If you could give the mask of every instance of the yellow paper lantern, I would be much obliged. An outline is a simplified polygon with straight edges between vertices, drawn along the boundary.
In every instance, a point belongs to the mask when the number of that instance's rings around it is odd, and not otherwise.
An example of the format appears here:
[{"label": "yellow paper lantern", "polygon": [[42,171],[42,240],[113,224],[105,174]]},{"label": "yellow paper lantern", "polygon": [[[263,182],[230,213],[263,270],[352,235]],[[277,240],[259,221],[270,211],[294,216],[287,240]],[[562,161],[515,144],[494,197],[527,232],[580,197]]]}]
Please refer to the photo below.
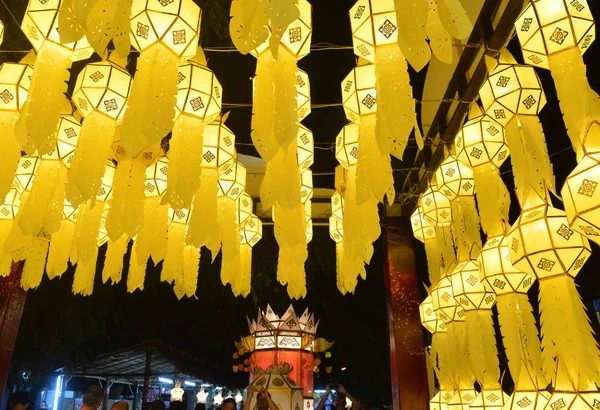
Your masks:
[{"label": "yellow paper lantern", "polygon": [[493,237],[489,237],[477,259],[482,280],[486,283],[488,288],[493,290],[496,295],[502,295],[517,292],[525,295],[535,281],[535,277],[514,267],[511,262],[509,248],[506,237],[503,235]]},{"label": "yellow paper lantern", "polygon": [[473,401],[469,404],[469,409],[503,409],[506,403],[508,402],[509,396],[500,389],[483,389]]},{"label": "yellow paper lantern", "polygon": [[421,207],[417,207],[411,216],[411,223],[414,237],[420,241],[424,243],[428,240],[436,240],[436,234],[435,225],[429,220],[424,218]]},{"label": "yellow paper lantern", "polygon": [[302,125],[299,125],[297,142],[297,146],[298,166],[301,172],[305,170],[311,166],[314,162],[314,139],[312,131]]},{"label": "yellow paper lantern", "polygon": [[393,0],[378,1],[366,0],[358,0],[349,11],[353,38],[354,50],[355,54],[364,58],[371,62],[375,63],[375,47],[385,45],[397,43],[397,32],[398,26],[396,18],[395,4]]},{"label": "yellow paper lantern", "polygon": [[222,87],[212,71],[207,66],[191,61],[179,65],[178,72],[178,89],[176,110],[178,114],[187,114],[199,119],[208,123],[215,119],[221,112]]},{"label": "yellow paper lantern", "polygon": [[546,98],[540,80],[533,67],[513,64],[499,64],[489,75],[487,80],[480,90],[480,96],[484,111],[496,121],[504,126],[510,122],[516,115],[537,116],[546,103]]},{"label": "yellow paper lantern", "polygon": [[16,188],[12,187],[7,194],[3,203],[0,207],[0,220],[14,220],[17,214],[19,208],[20,202],[20,195]]},{"label": "yellow paper lantern", "polygon": [[576,392],[555,390],[549,400],[545,409],[555,410],[553,409],[570,410],[592,410],[600,404],[600,394],[594,388],[592,391],[584,392]]},{"label": "yellow paper lantern", "polygon": [[440,390],[430,401],[430,410],[448,410],[448,404],[450,400],[451,400],[455,393],[454,391],[444,390]]},{"label": "yellow paper lantern", "polygon": [[351,71],[351,72],[342,82],[342,100],[344,109],[347,117],[353,122],[360,123],[360,116],[375,114],[377,111],[376,96],[377,98],[375,68],[374,64],[360,64]]},{"label": "yellow paper lantern", "polygon": [[448,156],[442,163],[435,173],[439,191],[450,200],[452,200],[460,196],[471,197],[475,194],[475,185],[473,171],[470,167],[459,161],[454,156]]},{"label": "yellow paper lantern", "polygon": [[344,214],[344,199],[342,195],[337,191],[331,196],[332,215],[336,217],[340,220],[343,220]]},{"label": "yellow paper lantern", "polygon": [[457,302],[454,297],[454,293],[451,279],[446,276],[441,278],[439,282],[431,288],[431,295],[434,311],[437,317],[447,324],[453,321],[465,321],[465,311]]},{"label": "yellow paper lantern", "polygon": [[204,126],[203,141],[203,150],[201,166],[204,168],[216,168],[221,166],[230,161],[233,161],[236,157],[235,143],[236,139],[232,131],[221,122],[213,122]]},{"label": "yellow paper lantern", "polygon": [[351,123],[344,126],[336,138],[336,158],[341,165],[346,169],[350,169],[350,167],[356,166],[358,161],[358,148],[359,150],[358,138],[359,124]]},{"label": "yellow paper lantern", "polygon": [[515,391],[510,397],[506,405],[508,409],[539,410],[545,410],[550,394],[543,391],[531,390],[529,391]]},{"label": "yellow paper lantern", "polygon": [[246,169],[239,161],[227,162],[219,168],[218,197],[226,196],[232,199],[237,200],[245,190],[246,178]]},{"label": "yellow paper lantern", "polygon": [[163,195],[166,190],[167,185],[168,165],[168,159],[165,157],[160,157],[155,164],[146,168],[146,175],[145,194],[147,198],[159,197]]},{"label": "yellow paper lantern", "polygon": [[307,73],[301,70],[297,70],[296,74],[297,104],[298,121],[301,121],[307,117],[311,112],[310,85],[309,78]]},{"label": "yellow paper lantern", "polygon": [[313,232],[312,211],[312,203],[311,201],[307,201],[304,205],[305,214],[306,234],[306,242],[307,244],[311,242],[313,237]]},{"label": "yellow paper lantern", "polygon": [[595,39],[594,20],[586,0],[532,0],[515,22],[516,31],[526,63],[539,67],[549,69],[548,57],[566,50],[577,47],[584,54]]},{"label": "yellow paper lantern", "polygon": [[41,161],[41,158],[37,156],[23,156],[19,161],[15,174],[14,185],[21,196],[25,192],[30,190],[32,185],[35,174],[35,172],[39,166]]},{"label": "yellow paper lantern", "polygon": [[171,396],[170,398],[170,402],[174,402],[178,401],[179,402],[183,402],[183,396],[185,392],[181,387],[181,383],[178,379],[175,386],[170,392]]},{"label": "yellow paper lantern", "polygon": [[248,219],[248,221],[242,230],[241,239],[241,243],[246,244],[252,247],[262,238],[262,222],[256,215],[252,214]]},{"label": "yellow paper lantern", "polygon": [[343,221],[336,217],[332,215],[329,219],[329,230],[331,239],[332,239],[337,243],[341,243],[343,240]]},{"label": "yellow paper lantern", "polygon": [[466,311],[482,309],[491,309],[496,301],[496,296],[487,286],[487,284],[480,280],[479,268],[475,260],[469,260],[464,262],[459,263],[453,272],[451,276],[453,295],[455,299],[462,307]]},{"label": "yellow paper lantern", "polygon": [[313,196],[313,183],[312,172],[309,168],[301,173],[301,192],[300,194],[302,203],[305,204],[311,200]]},{"label": "yellow paper lantern", "polygon": [[493,163],[496,167],[500,167],[509,156],[509,151],[504,138],[504,127],[498,122],[488,115],[481,115],[469,120],[463,127],[455,140],[456,157],[463,163],[473,168],[486,164]]},{"label": "yellow paper lantern", "polygon": [[419,306],[419,310],[421,323],[429,332],[433,334],[439,332],[447,332],[447,327],[446,323],[437,317],[434,309],[433,300],[430,294]]},{"label": "yellow paper lantern", "polygon": [[452,220],[452,212],[450,200],[446,196],[441,193],[436,185],[431,185],[421,197],[420,206],[422,210],[423,218],[432,224],[442,227],[449,226]]},{"label": "yellow paper lantern", "polygon": [[251,196],[245,192],[238,198],[237,208],[236,221],[241,228],[243,228],[253,215],[253,200]]}]

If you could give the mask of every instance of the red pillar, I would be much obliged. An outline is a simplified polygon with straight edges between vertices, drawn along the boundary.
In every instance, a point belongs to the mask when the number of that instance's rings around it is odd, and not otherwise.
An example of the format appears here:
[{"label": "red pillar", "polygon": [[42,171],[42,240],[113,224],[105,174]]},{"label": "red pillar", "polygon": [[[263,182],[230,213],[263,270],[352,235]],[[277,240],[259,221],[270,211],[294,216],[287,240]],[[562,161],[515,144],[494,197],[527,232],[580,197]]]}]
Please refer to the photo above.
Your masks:
[{"label": "red pillar", "polygon": [[419,314],[419,288],[420,284],[417,275],[414,251],[412,245],[412,234],[410,228],[396,225],[392,226],[387,225],[384,229],[387,247],[387,259],[385,269],[385,276],[387,303],[393,404],[393,410],[429,410],[429,390],[424,343]]},{"label": "red pillar", "polygon": [[0,277],[0,402],[4,392],[17,336],[26,298],[26,292],[21,288],[20,283],[23,266],[23,262],[12,263],[10,275],[6,277]]}]

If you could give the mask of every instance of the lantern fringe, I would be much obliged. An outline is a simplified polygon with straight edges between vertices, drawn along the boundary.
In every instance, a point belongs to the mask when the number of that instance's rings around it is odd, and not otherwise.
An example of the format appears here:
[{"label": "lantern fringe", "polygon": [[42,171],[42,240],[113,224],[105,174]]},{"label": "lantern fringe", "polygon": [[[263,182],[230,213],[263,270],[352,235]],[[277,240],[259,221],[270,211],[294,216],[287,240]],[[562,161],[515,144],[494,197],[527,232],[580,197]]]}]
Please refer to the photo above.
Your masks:
[{"label": "lantern fringe", "polygon": [[469,355],[466,344],[467,332],[465,321],[454,321],[449,323],[447,332],[451,361],[451,368],[455,369],[454,378],[454,385],[458,386],[460,390],[469,390],[473,389],[475,378],[471,367]]},{"label": "lantern fringe", "polygon": [[177,118],[174,125],[172,136],[169,147],[169,171],[167,177],[167,189],[162,201],[163,204],[168,204],[177,211],[191,208],[193,196],[199,188],[201,184],[201,168],[203,149],[203,141],[204,123],[200,119],[184,114],[180,114]]},{"label": "lantern fringe", "polygon": [[515,390],[534,390],[545,387],[548,383],[542,372],[542,362],[540,342],[535,320],[527,294],[514,293],[497,296],[498,319],[503,338],[503,342],[508,360],[508,364],[512,378],[515,384]]},{"label": "lantern fringe", "polygon": [[77,264],[75,271],[72,288],[72,292],[76,295],[89,296],[93,293],[94,282],[95,278],[97,258],[98,254],[98,247],[95,246],[92,254],[90,260],[86,261],[80,259]]},{"label": "lantern fringe", "polygon": [[218,171],[215,169],[204,168],[201,172],[200,186],[194,195],[193,206],[189,222],[186,243],[193,245],[199,248],[205,246],[211,251],[213,255],[217,254],[220,248],[222,240],[222,235],[220,226],[217,222],[218,218],[218,202],[217,198],[218,182]]},{"label": "lantern fringe", "polygon": [[195,297],[196,292],[199,272],[200,254],[200,250],[190,245],[186,245],[183,250],[183,273],[180,279],[175,281],[173,289],[176,296],[180,301],[184,296],[189,297]]},{"label": "lantern fringe", "polygon": [[298,300],[305,297],[307,293],[306,284],[305,262],[308,255],[306,244],[300,243],[294,246],[287,246],[280,247],[277,271],[277,276],[278,280],[282,285],[287,286],[287,291],[290,298]]},{"label": "lantern fringe", "polygon": [[234,291],[234,295],[238,296],[239,295],[245,297],[250,294],[251,288],[251,279],[252,257],[252,247],[246,243],[240,245],[240,272],[238,276],[236,281],[232,285],[232,290]]},{"label": "lantern fringe", "polygon": [[452,40],[451,35],[446,30],[441,22],[438,10],[439,5],[434,2],[429,2],[429,9],[427,18],[426,31],[431,49],[436,58],[442,62],[447,64],[451,64],[453,59]]},{"label": "lantern fringe", "polygon": [[453,390],[458,386],[454,384],[452,375],[457,371],[452,367],[453,365],[452,354],[450,350],[448,334],[445,332],[437,332],[432,335],[431,354],[434,370],[439,382],[440,390]]},{"label": "lantern fringe", "polygon": [[146,176],[146,168],[136,160],[125,160],[118,163],[115,174],[112,186],[113,186],[111,205],[106,218],[106,229],[110,237],[113,241],[117,241],[125,235],[130,238],[134,237],[139,233],[143,226],[144,218],[144,204],[145,200],[144,191]]},{"label": "lantern fringe", "polygon": [[481,386],[487,389],[500,389],[500,382],[499,361],[491,309],[478,309],[476,310],[466,311],[467,343],[468,354],[475,377]]},{"label": "lantern fringe", "polygon": [[[425,0],[414,0],[410,7],[406,7],[406,3],[401,0],[394,0],[396,19],[399,27],[405,28],[398,31],[398,43],[403,54],[417,73],[430,61],[431,55],[431,50],[426,40],[427,36],[426,31],[429,1]],[[378,90],[378,96],[380,95]]]},{"label": "lantern fringe", "polygon": [[[221,280],[224,286],[233,281],[239,269],[240,233],[240,228],[236,221],[236,201],[226,196],[218,198],[218,217],[217,222],[221,228],[222,232],[222,256]],[[217,256],[215,252],[213,259]]]},{"label": "lantern fringe", "polygon": [[503,233],[507,222],[509,221],[508,216],[510,205],[510,195],[502,180],[497,167],[492,162],[484,165],[474,168],[474,175],[476,190],[477,204],[479,208],[479,214],[483,231],[489,236],[494,236]]},{"label": "lantern fringe", "polygon": [[137,62],[137,70],[131,88],[121,128],[122,143],[127,152],[139,152],[147,145],[154,145],[158,143],[173,129],[175,113],[176,97],[178,90],[177,82],[179,57],[160,42],[141,52]]},{"label": "lantern fringe", "polygon": [[36,59],[32,75],[27,99],[20,111],[20,116],[15,125],[15,133],[23,149],[29,155],[42,155],[47,154],[56,147],[56,132],[61,111],[68,103],[65,96],[69,75],[69,70],[72,63],[71,59],[72,51],[51,41],[45,41]]},{"label": "lantern fringe", "polygon": [[167,247],[160,278],[161,281],[171,284],[175,282],[182,281],[183,275],[183,254],[185,245],[184,241],[186,232],[186,225],[181,223],[171,222],[168,229],[167,236]]},{"label": "lantern fringe", "polygon": [[586,122],[590,112],[590,106],[595,93],[590,87],[588,83],[585,65],[579,47],[574,47],[556,54],[548,56],[548,62],[556,88],[563,117],[571,143],[577,155],[577,160],[580,161],[583,155],[581,144],[581,139],[585,131]]},{"label": "lantern fringe", "polygon": [[466,196],[464,197],[458,197],[451,201],[452,219],[452,235],[457,248],[469,250],[475,245],[481,248],[481,241],[479,217],[477,210],[474,196]]},{"label": "lantern fringe", "polygon": [[40,165],[36,170],[35,175],[27,200],[20,205],[22,209],[20,213],[19,226],[24,234],[32,235],[44,228],[45,234],[52,234],[60,229],[63,213],[65,190],[67,178],[67,168],[60,161],[54,160],[41,159]]},{"label": "lantern fringe", "polygon": [[[87,269],[91,269],[90,264],[90,260],[97,258],[98,236],[101,224],[101,217],[104,210],[105,203],[101,201],[92,201],[90,200],[81,205],[79,208],[73,240],[74,248],[77,254],[77,263],[88,265],[86,268],[82,268],[83,273]],[[82,287],[77,289],[83,289],[83,284]]]},{"label": "lantern fringe", "polygon": [[12,267],[13,261],[12,255],[4,253],[6,254],[4,254],[0,255],[0,277],[6,277],[10,275]]},{"label": "lantern fringe", "polygon": [[361,116],[358,137],[359,145],[356,174],[356,202],[360,206],[372,201],[379,202],[383,202],[387,193],[389,203],[393,203],[395,198],[394,185],[389,148],[387,154],[381,152],[377,142],[376,130],[377,126],[377,119],[373,114],[368,116]]},{"label": "lantern fringe", "polygon": [[48,253],[49,243],[49,239],[40,237],[35,237],[32,241],[23,269],[21,280],[21,285],[25,291],[37,288],[40,284],[42,280],[46,263],[46,258]]},{"label": "lantern fringe", "polygon": [[276,68],[276,62],[269,51],[258,56],[257,63],[253,97],[253,110],[251,126],[252,130],[251,135],[252,141],[257,150],[266,163],[270,161],[280,148],[275,138],[273,120],[273,115],[275,108],[275,94],[273,90],[273,79]]},{"label": "lantern fringe", "polygon": [[543,371],[548,380],[552,380],[555,388],[561,390],[570,390],[586,391],[593,383],[600,384],[600,359],[597,343],[583,304],[575,286],[574,280],[566,275],[547,278],[540,281],[539,303],[541,316],[542,349]]},{"label": "lantern fringe", "polygon": [[[382,156],[386,157],[390,154],[401,160],[416,120],[415,105],[408,70],[408,65],[398,43],[376,47],[375,58],[375,67],[377,98],[376,131],[377,143]],[[364,146],[359,143],[359,155]],[[361,116],[361,124],[366,117],[366,116]],[[408,7],[402,7],[404,12]],[[399,41],[402,36],[398,35]]]},{"label": "lantern fringe", "polygon": [[[11,253],[13,261],[21,261],[26,259],[32,242],[32,235],[25,235],[21,230],[18,222],[21,214],[18,212],[13,223],[11,225],[9,234],[4,245],[4,253]],[[27,199],[27,192],[22,194],[21,203]]]},{"label": "lantern fringe", "polygon": [[298,70],[296,57],[280,45],[276,61],[276,66],[274,71],[273,84],[270,88],[274,94],[274,102],[273,111],[271,112],[275,137],[280,148],[286,151],[289,145],[296,140],[298,134],[297,93],[297,72]]},{"label": "lantern fringe", "polygon": [[127,251],[130,238],[123,234],[120,238],[115,241],[109,240],[106,255],[102,272],[102,280],[104,284],[110,279],[112,284],[118,284],[122,278],[122,273],[125,255]]},{"label": "lantern fringe", "polygon": [[436,237],[437,245],[441,255],[441,264],[445,271],[451,267],[452,265],[456,263],[456,252],[452,234],[452,228],[448,226],[440,227],[442,226],[436,226]]},{"label": "lantern fringe", "polygon": [[160,197],[152,197],[144,199],[144,211],[143,215],[144,221],[142,230],[139,232],[134,246],[136,250],[137,260],[136,265],[142,265],[145,267],[148,260],[151,256],[154,265],[158,264],[165,256],[167,244],[167,232],[169,224],[168,209],[168,205],[160,205]]},{"label": "lantern fringe", "polygon": [[527,154],[526,157],[529,164],[529,172],[534,174],[537,182],[536,188],[540,194],[545,194],[544,186],[553,193],[557,195],[555,180],[552,164],[549,157],[544,134],[542,126],[537,116],[518,116],[520,135],[523,142],[524,150]]},{"label": "lantern fringe", "polygon": [[267,209],[273,206],[277,203],[284,208],[292,209],[296,207],[300,204],[301,200],[300,196],[301,178],[297,160],[297,143],[295,139],[285,150],[279,150],[275,155],[271,161],[266,164],[266,170],[260,190],[261,204]]},{"label": "lantern fringe", "polygon": [[470,35],[473,28],[473,25],[466,11],[462,5],[460,0],[438,0],[437,3],[439,18],[446,31],[453,37],[460,40],[464,40]]},{"label": "lantern fringe", "polygon": [[269,36],[268,26],[269,22],[261,1],[257,0],[233,0],[231,5],[230,14],[230,36],[234,45],[240,53],[245,54],[249,53],[267,40]]},{"label": "lantern fringe", "polygon": [[96,111],[94,111],[83,121],[75,152],[69,171],[66,195],[69,202],[75,207],[79,206],[84,201],[95,198],[101,185],[102,178],[104,174],[106,162],[110,155],[111,146],[116,129],[116,121]]},{"label": "lantern fringe", "polygon": [[80,40],[86,35],[85,28],[84,29],[91,8],[95,2],[94,1],[76,0],[62,0],[58,15],[58,27],[60,27],[60,32],[59,36],[62,44],[72,43]]},{"label": "lantern fringe", "polygon": [[285,246],[294,247],[300,244],[306,245],[306,226],[304,204],[300,204],[293,209],[285,208],[276,203],[274,209],[274,235],[280,247]]},{"label": "lantern fringe", "polygon": [[87,17],[86,32],[86,37],[90,44],[99,55],[105,57],[108,44],[112,39],[115,46],[115,50],[121,57],[125,58],[129,53],[131,45],[129,33],[130,29],[131,0],[99,0],[94,3]]},{"label": "lantern fringe", "polygon": [[15,120],[15,116],[13,112],[0,112],[0,152],[2,152],[3,158],[0,162],[0,201],[3,202],[6,196],[11,189],[15,171],[18,166],[19,159],[21,156],[21,149],[19,141],[17,141],[14,130]]},{"label": "lantern fringe", "polygon": [[61,227],[57,232],[53,233],[51,237],[46,269],[47,274],[50,279],[61,277],[68,267],[68,263],[73,245],[73,239],[75,227],[75,222],[65,219],[62,223]]},{"label": "lantern fringe", "polygon": [[134,293],[137,289],[144,290],[144,284],[146,272],[146,259],[140,262],[141,257],[138,255],[137,250],[138,246],[136,241],[134,239],[134,244],[133,244],[129,263],[129,267],[127,277],[127,293]]},{"label": "lantern fringe", "polygon": [[440,253],[436,239],[428,239],[424,241],[424,245],[426,254],[429,278],[431,284],[435,284],[439,281],[440,277],[441,263]]}]

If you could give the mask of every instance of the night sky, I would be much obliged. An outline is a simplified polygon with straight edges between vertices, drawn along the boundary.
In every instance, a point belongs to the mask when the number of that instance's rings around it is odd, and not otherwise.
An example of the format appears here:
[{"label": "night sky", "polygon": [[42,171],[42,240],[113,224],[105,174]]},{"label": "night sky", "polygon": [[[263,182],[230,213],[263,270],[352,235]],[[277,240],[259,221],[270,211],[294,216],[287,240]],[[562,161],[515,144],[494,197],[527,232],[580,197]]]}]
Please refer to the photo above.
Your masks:
[{"label": "night sky", "polygon": [[[14,357],[13,376],[28,371],[35,388],[46,382],[49,372],[59,367],[155,337],[192,353],[224,370],[222,383],[235,387],[245,386],[247,375],[232,373],[234,341],[248,334],[246,315],[254,317],[258,307],[264,309],[269,302],[277,313],[283,313],[290,302],[285,290],[276,280],[277,246],[270,226],[265,226],[262,240],[254,249],[252,292],[247,298],[234,298],[229,287],[222,286],[219,276],[220,257],[211,266],[209,253],[203,253],[196,299],[177,301],[170,286],[159,282],[160,268],[149,268],[144,291],[127,294],[124,280],[116,286],[102,285],[98,274],[93,296],[86,298],[70,294],[73,275],[72,269],[56,280],[44,279],[39,289],[28,294]],[[308,293],[307,299],[293,303],[298,312],[310,307],[321,321],[318,335],[335,342],[332,358],[321,367],[332,366],[334,370],[330,376],[323,373],[316,386],[332,380],[342,382],[359,398],[375,403],[391,401],[383,268],[384,260],[381,239],[375,245],[375,254],[369,267],[367,280],[360,282],[354,295],[340,296],[335,284],[335,247],[326,227],[315,227],[314,239],[309,245],[309,258],[306,266]],[[310,75],[313,104],[341,103],[340,83],[356,63],[352,50],[313,51],[298,64]],[[233,52],[208,52],[208,64],[223,85],[223,103],[251,103],[251,78],[255,73],[256,59]],[[539,71],[549,100],[541,115],[559,187],[575,164],[575,156],[569,145],[549,72]],[[348,11],[354,0],[313,0],[313,44],[329,43],[341,46],[352,46]],[[197,1],[203,9],[202,46],[207,47],[231,47],[227,25],[230,1]],[[341,107],[314,110],[303,123],[314,132],[315,145],[324,148],[330,147],[346,120]],[[250,139],[251,109],[234,107],[226,124],[236,133],[239,153],[256,155]],[[577,280],[586,305],[591,309],[592,299],[600,297],[596,272],[600,267],[600,256],[596,253],[583,269]],[[313,167],[315,187],[333,188],[334,151],[317,148]],[[31,47],[1,4],[0,17],[7,27],[3,50],[25,50]],[[597,41],[585,55],[591,86],[600,92],[600,46]],[[411,72],[415,98],[421,98],[425,69],[420,73]],[[21,0],[4,0],[19,22],[24,12],[25,2]],[[426,283],[426,265],[422,247],[415,241],[419,274]],[[416,152],[414,140],[407,150],[405,162],[395,161],[394,168],[409,168]],[[505,183],[512,189],[512,176],[509,161],[502,168]],[[0,61],[17,61],[21,53],[0,53]],[[590,5],[596,17],[600,16],[600,4],[590,0]],[[513,223],[519,211],[514,200],[510,215]],[[73,79],[85,63],[76,63],[72,70]],[[98,259],[98,267],[103,266],[104,247]],[[535,287],[530,295],[533,302],[538,298]],[[518,50],[518,44],[513,39],[510,50]],[[401,173],[397,173],[397,186],[402,186]],[[135,57],[132,53],[132,69]]]}]

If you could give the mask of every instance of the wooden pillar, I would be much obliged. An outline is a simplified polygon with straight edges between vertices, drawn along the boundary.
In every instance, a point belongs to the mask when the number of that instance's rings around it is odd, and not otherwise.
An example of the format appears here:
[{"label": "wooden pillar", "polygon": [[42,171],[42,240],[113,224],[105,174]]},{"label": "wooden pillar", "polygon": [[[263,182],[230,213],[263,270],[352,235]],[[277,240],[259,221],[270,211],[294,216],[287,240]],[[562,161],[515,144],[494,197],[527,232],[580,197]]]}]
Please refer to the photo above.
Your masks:
[{"label": "wooden pillar", "polygon": [[9,276],[5,277],[0,277],[0,396],[9,390],[5,389],[15,344],[24,307],[26,298],[26,292],[20,287],[20,281],[24,263],[22,262],[13,262]]},{"label": "wooden pillar", "polygon": [[403,218],[398,225],[392,225],[385,226],[384,231],[386,236],[387,254],[385,273],[388,319],[393,406],[393,410],[429,410],[429,391],[425,350],[419,314],[419,281],[417,275],[414,251],[412,245],[412,233],[406,219]]},{"label": "wooden pillar", "polygon": [[152,349],[151,343],[147,345],[146,358],[144,378],[144,382],[142,400],[142,409],[144,408],[144,404],[148,401],[149,385],[149,380],[151,371]]}]

